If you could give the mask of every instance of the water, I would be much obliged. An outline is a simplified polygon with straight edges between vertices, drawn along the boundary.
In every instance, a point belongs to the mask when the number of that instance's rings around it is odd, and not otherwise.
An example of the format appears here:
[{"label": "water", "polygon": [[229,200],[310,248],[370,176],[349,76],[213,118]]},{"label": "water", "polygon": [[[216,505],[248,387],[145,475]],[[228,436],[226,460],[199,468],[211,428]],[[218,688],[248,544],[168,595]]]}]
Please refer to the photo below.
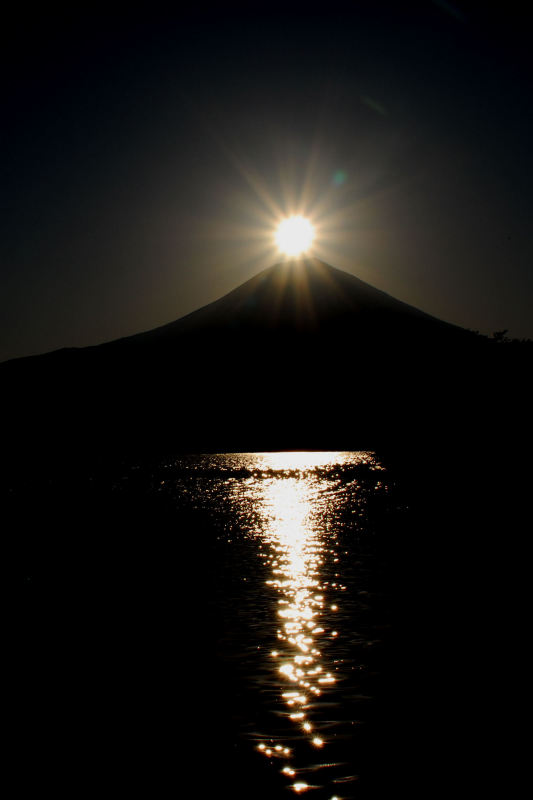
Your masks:
[{"label": "water", "polygon": [[7,651],[16,663],[15,675],[5,683],[16,712],[8,726],[19,793],[49,788],[57,798],[106,793],[269,800],[305,795],[318,800],[389,797],[401,791],[417,798],[447,797],[458,788],[495,788],[510,797],[524,747],[511,713],[522,705],[528,683],[519,676],[526,659],[528,564],[516,535],[516,496],[490,459],[485,463],[464,450],[422,453],[401,454],[393,471],[372,452],[254,454],[190,456],[85,473],[74,464],[44,479],[36,457],[26,483],[4,491],[7,542],[13,545],[12,572],[22,577],[9,614],[18,636]]},{"label": "water", "polygon": [[[265,767],[258,768],[256,786],[251,765],[258,755],[270,769],[270,792],[312,793],[314,798],[353,797],[365,766],[365,735],[372,721],[373,706],[382,699],[374,696],[379,680],[378,670],[390,622],[380,590],[376,548],[368,506],[387,506],[389,488],[384,468],[371,453],[318,453],[225,454],[183,459],[165,465],[158,474],[158,492],[166,494],[176,506],[209,513],[219,570],[206,589],[213,594],[222,628],[210,656],[219,675],[231,672],[235,691],[231,732],[243,760],[250,791],[258,792]],[[214,683],[211,691],[224,692],[228,687]]]}]

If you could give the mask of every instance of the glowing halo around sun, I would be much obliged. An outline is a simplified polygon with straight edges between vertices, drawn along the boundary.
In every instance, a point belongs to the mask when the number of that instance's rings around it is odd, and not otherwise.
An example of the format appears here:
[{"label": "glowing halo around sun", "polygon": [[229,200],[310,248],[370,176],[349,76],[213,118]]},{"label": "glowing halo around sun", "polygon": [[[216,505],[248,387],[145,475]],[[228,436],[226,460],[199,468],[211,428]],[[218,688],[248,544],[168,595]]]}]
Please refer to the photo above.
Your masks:
[{"label": "glowing halo around sun", "polygon": [[280,251],[286,255],[292,257],[298,256],[308,251],[312,244],[315,233],[314,227],[308,219],[300,215],[295,215],[282,220],[278,226],[275,237],[276,243]]}]

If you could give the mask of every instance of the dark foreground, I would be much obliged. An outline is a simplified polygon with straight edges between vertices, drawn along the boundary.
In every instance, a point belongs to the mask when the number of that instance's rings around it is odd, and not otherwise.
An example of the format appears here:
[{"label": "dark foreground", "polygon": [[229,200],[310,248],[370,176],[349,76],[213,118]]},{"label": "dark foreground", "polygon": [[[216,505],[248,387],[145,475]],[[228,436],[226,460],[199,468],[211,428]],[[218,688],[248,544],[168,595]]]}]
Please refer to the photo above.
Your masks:
[{"label": "dark foreground", "polygon": [[[227,546],[228,538],[238,542],[243,521],[210,506],[192,481],[187,497],[160,488],[171,476],[160,463],[110,465],[86,471],[80,463],[48,475],[36,458],[24,481],[6,485],[4,494],[10,577],[15,576],[10,613],[13,635],[8,652],[13,669],[8,688],[13,708],[9,734],[19,795],[36,788],[66,797],[97,791],[195,794],[200,797],[277,798],[292,795],[277,763],[255,747],[271,729],[269,687],[257,679],[256,627],[269,626],[261,607],[254,608],[247,580],[248,545]],[[456,790],[478,793],[489,788],[513,795],[525,754],[514,715],[525,703],[524,657],[528,567],[525,560],[524,473],[515,456],[488,447],[482,450],[405,451],[378,455],[389,491],[364,505],[365,537],[346,534],[343,553],[353,626],[363,633],[363,643],[346,644],[346,658],[364,666],[335,712],[335,760],[346,765],[331,774],[355,779],[307,791],[309,796],[379,798],[406,791],[411,797],[440,797]],[[264,587],[265,568],[255,565],[254,588]],[[313,764],[309,750],[301,763]]]}]

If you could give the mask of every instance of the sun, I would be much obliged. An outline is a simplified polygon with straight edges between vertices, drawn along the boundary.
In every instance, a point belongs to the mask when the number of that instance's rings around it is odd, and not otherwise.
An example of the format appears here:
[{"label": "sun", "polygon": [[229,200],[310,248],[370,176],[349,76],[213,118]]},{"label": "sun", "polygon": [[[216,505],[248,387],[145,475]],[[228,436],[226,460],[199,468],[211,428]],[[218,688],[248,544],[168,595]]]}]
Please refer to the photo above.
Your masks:
[{"label": "sun", "polygon": [[277,229],[275,239],[280,251],[289,256],[297,256],[307,251],[310,247],[313,241],[315,232],[313,226],[309,220],[300,215],[295,215],[281,221]]}]

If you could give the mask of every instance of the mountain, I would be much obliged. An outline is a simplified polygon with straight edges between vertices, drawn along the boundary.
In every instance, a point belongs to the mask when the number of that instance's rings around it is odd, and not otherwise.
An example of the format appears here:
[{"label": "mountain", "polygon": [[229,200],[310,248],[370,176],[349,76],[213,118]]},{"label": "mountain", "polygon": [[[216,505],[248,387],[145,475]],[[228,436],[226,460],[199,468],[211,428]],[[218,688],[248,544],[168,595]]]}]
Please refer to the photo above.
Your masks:
[{"label": "mountain", "polygon": [[0,379],[4,383],[5,419],[9,420],[8,449],[12,452],[42,451],[127,452],[145,451],[262,449],[292,447],[374,447],[379,442],[433,434],[438,430],[468,430],[494,385],[494,347],[484,338],[433,317],[315,258],[276,263],[218,300],[162,327],[94,347],[64,350],[0,364]]},{"label": "mountain", "polygon": [[225,329],[238,327],[259,330],[290,329],[308,331],[317,330],[346,321],[352,326],[371,320],[380,325],[388,317],[391,322],[393,317],[400,324],[415,320],[447,328],[450,332],[452,327],[421,311],[398,300],[351,275],[315,259],[302,259],[282,262],[264,270],[218,300],[174,322],[143,334],[129,338],[138,341],[171,336],[182,332],[203,329]]}]

